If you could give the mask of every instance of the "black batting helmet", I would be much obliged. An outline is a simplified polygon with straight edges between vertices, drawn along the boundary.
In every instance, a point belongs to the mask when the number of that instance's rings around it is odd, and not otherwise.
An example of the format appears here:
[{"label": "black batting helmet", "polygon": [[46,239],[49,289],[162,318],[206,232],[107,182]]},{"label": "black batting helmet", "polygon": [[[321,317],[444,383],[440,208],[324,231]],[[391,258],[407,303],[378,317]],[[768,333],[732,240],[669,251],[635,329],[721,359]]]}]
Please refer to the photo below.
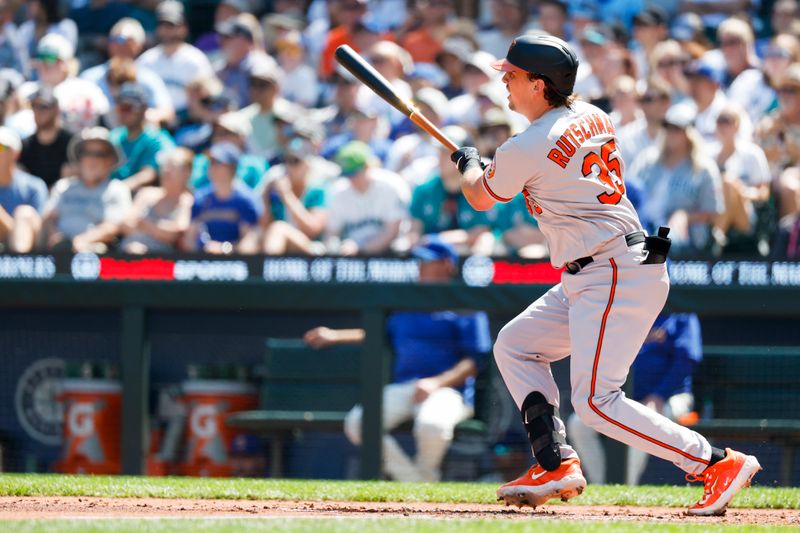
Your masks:
[{"label": "black batting helmet", "polygon": [[517,71],[523,71],[543,77],[550,81],[557,92],[563,96],[569,96],[573,90],[579,61],[574,52],[566,42],[559,38],[548,35],[523,35],[515,39],[510,46],[506,58],[493,63],[492,67],[502,72]]}]

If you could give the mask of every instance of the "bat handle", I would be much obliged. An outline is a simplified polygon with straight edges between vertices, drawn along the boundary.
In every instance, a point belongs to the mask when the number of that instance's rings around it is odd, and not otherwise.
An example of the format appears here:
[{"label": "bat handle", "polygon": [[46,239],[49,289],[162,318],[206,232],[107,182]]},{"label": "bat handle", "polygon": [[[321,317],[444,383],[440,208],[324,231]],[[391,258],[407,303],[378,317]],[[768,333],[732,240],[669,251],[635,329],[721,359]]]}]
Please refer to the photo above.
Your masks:
[{"label": "bat handle", "polygon": [[423,115],[413,110],[409,116],[410,120],[432,136],[452,152],[457,151],[460,147],[458,146],[451,140],[438,128],[428,119]]}]

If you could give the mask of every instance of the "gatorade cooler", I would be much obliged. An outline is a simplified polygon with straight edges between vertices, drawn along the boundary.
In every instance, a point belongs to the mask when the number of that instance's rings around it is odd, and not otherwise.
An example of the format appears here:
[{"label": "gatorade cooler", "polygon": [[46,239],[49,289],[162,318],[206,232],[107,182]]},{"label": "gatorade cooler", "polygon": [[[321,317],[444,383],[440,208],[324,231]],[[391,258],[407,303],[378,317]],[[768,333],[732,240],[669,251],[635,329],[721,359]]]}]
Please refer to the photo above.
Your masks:
[{"label": "gatorade cooler", "polygon": [[186,443],[184,461],[177,467],[178,473],[191,476],[216,477],[230,477],[233,471],[230,455],[234,439],[244,432],[228,427],[225,422],[227,415],[239,411],[255,409],[257,405],[257,389],[253,385],[238,381],[196,379],[183,382],[183,401],[187,408],[186,431]]},{"label": "gatorade cooler", "polygon": [[64,407],[63,443],[62,459],[55,464],[56,470],[64,473],[97,474],[121,474],[121,385],[117,380],[101,379],[68,378],[63,380],[63,386],[60,398]]}]

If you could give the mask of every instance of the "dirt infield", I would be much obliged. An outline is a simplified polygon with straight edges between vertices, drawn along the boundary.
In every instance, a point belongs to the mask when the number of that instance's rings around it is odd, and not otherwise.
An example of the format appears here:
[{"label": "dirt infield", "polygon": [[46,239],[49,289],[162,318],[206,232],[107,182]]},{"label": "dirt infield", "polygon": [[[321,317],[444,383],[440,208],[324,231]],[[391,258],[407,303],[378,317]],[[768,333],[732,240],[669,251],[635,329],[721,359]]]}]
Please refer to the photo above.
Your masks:
[{"label": "dirt infield", "polygon": [[595,506],[549,505],[534,511],[527,509],[520,510],[494,505],[430,503],[385,503],[289,501],[201,500],[144,498],[38,497],[0,497],[0,520],[87,518],[139,518],[156,517],[189,518],[261,517],[368,517],[385,516],[392,517],[490,519],[519,520],[536,518],[597,521],[624,520],[643,522],[658,522],[782,525],[800,525],[800,511],[759,509],[731,509],[725,517],[702,518],[684,516],[682,509],[621,506]]}]

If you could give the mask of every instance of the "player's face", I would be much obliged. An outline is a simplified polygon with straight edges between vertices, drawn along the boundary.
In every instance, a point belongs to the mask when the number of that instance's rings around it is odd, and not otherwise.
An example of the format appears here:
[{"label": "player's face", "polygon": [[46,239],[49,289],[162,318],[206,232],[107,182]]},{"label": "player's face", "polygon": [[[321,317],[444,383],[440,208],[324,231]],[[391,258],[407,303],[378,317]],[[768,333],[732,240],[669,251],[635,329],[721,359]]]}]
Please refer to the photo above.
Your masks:
[{"label": "player's face", "polygon": [[502,80],[505,85],[508,92],[509,108],[521,114],[525,115],[529,105],[532,87],[533,82],[530,81],[524,72],[513,71],[504,73]]}]

